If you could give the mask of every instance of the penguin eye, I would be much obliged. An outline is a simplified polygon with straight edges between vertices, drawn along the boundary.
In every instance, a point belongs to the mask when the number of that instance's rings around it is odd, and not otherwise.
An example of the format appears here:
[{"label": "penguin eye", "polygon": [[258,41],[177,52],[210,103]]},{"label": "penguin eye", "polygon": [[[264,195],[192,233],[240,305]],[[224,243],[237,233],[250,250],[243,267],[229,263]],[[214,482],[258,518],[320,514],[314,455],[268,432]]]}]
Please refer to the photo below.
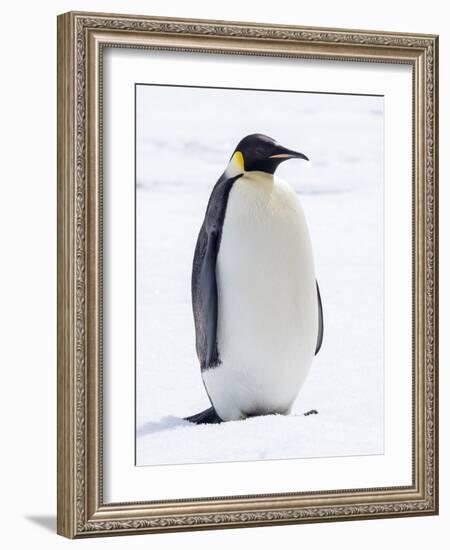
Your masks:
[{"label": "penguin eye", "polygon": [[266,147],[260,146],[255,148],[255,158],[258,159],[262,159],[266,158],[269,154],[269,149]]}]

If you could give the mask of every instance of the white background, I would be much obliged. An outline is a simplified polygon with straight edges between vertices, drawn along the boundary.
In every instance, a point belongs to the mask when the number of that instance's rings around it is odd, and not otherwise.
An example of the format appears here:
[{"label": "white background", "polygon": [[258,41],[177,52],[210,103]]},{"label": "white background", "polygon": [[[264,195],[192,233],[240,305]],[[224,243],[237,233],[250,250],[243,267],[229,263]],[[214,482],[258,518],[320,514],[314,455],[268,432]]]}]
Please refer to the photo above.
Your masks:
[{"label": "white background", "polygon": [[[410,306],[411,287],[403,282],[410,279],[410,203],[403,198],[410,192],[410,178],[401,167],[410,163],[410,100],[410,72],[405,66],[395,67],[380,64],[326,63],[284,60],[271,66],[263,59],[187,56],[181,67],[178,54],[149,55],[143,51],[113,49],[105,55],[104,137],[105,171],[105,258],[104,411],[105,478],[104,493],[106,503],[147,500],[150,486],[152,499],[199,497],[361,487],[406,485],[410,482],[410,387]],[[364,342],[358,355],[358,342],[351,343],[352,351],[333,343],[333,328],[329,328],[327,344],[318,356],[313,371],[319,378],[315,398],[313,374],[303,389],[311,400],[302,409],[319,408],[319,417],[263,417],[223,426],[191,427],[174,431],[172,438],[158,443],[154,436],[147,442],[152,454],[161,445],[175,450],[175,462],[207,463],[214,452],[218,453],[219,464],[191,464],[138,468],[134,467],[134,386],[132,377],[134,344],[133,247],[133,82],[159,81],[232,85],[237,79],[242,87],[267,88],[271,84],[270,73],[282,89],[292,89],[298,77],[314,90],[340,89],[344,85],[346,91],[385,94],[385,226],[387,235],[396,227],[395,238],[385,239],[386,288],[385,405],[382,409],[387,418],[384,453],[376,456],[361,442],[377,429],[377,422],[370,412],[374,395],[377,406],[382,400],[377,394],[378,377],[370,378],[371,343]],[[369,306],[369,319],[351,303],[352,299],[369,305],[373,291],[359,288],[361,283],[353,280],[348,298],[336,306],[331,295],[345,295],[345,285],[370,262],[363,255],[369,253],[377,266],[382,265],[369,241],[383,238],[362,228],[376,222],[370,221],[377,196],[361,190],[368,182],[355,165],[353,170],[359,195],[349,194],[341,204],[336,193],[330,198],[331,210],[327,213],[323,194],[309,229],[313,230],[326,218],[334,222],[324,230],[323,245],[314,247],[316,234],[312,233],[317,273],[328,320],[353,341],[354,325],[347,323],[340,310],[351,310],[376,342],[376,330],[371,323],[376,306]],[[156,360],[149,357],[146,366],[162,362],[164,374],[152,372],[144,399],[154,401],[153,394],[166,395],[164,405],[171,403],[166,389],[175,394],[174,378],[187,394],[192,383],[181,378],[192,366],[191,381],[198,377],[198,363],[188,365],[192,342],[188,339],[186,350],[167,381],[173,355],[165,358],[150,340],[151,353],[158,353]],[[316,116],[316,130],[304,128],[294,136],[280,138],[287,144],[305,134],[309,140],[318,131],[321,151],[328,150],[328,157],[334,156],[327,141],[332,133],[328,114],[326,129],[322,129]],[[176,348],[182,349],[184,336],[192,330],[191,304],[186,325],[176,326],[174,318],[183,309],[180,302],[164,326],[175,326]],[[153,250],[147,280],[154,278],[156,263],[165,275],[175,271],[177,281],[183,278],[172,257],[167,267],[158,252]],[[318,252],[339,250],[343,235],[348,246],[337,255],[337,263],[323,270]],[[345,138],[345,131],[358,135],[347,116],[339,129],[339,139],[354,156],[358,148]],[[148,235],[173,233],[177,222],[173,221],[165,232],[157,215],[146,211],[146,215],[159,225],[145,228]],[[281,464],[278,460],[254,461],[256,452],[263,447],[269,456],[291,458]],[[177,194],[178,219],[189,211],[188,200]],[[301,198],[309,222],[315,209],[305,193]],[[340,165],[333,167],[342,180],[333,189],[351,182]],[[174,242],[165,245],[174,250],[193,249],[194,244]],[[342,406],[336,406],[336,391],[349,409],[349,417],[342,416]],[[340,271],[343,283],[336,285],[337,275],[328,284],[325,274]],[[239,440],[258,442],[248,455]],[[154,304],[145,324],[155,317],[165,319]],[[335,439],[339,433],[344,441],[330,449],[330,435]],[[185,394],[165,412],[175,412],[185,399]],[[362,241],[348,243],[355,226]],[[197,455],[203,437],[208,455]],[[368,270],[364,276],[374,288],[378,286]],[[174,299],[176,292],[171,286],[162,293]],[[214,117],[220,135],[226,135],[218,117]],[[277,432],[266,441],[258,432]],[[204,100],[200,101],[203,117],[209,118]],[[195,170],[197,187],[204,166]],[[289,449],[285,440],[302,439]],[[202,409],[206,404],[192,402],[188,407]],[[342,235],[334,244],[329,231]],[[300,146],[316,158],[311,145]],[[313,443],[320,431],[323,447]],[[138,335],[138,371],[140,376],[140,339]],[[158,339],[171,342],[167,330]],[[210,132],[205,128],[199,135],[200,142]],[[170,131],[170,144],[176,142],[176,132]],[[234,132],[246,116],[231,125]],[[138,282],[138,307],[143,305]],[[141,378],[137,379],[138,396],[141,396]],[[178,132],[182,126],[182,116],[176,120]],[[138,219],[142,197],[138,189]],[[184,220],[183,231],[189,232],[189,222]],[[296,181],[300,176],[291,174],[287,181]],[[190,280],[191,257],[185,279]],[[274,127],[265,134],[280,135]],[[155,130],[159,140],[164,140],[164,133]],[[320,96],[329,104],[333,96]],[[293,415],[304,412],[294,406]],[[362,383],[358,369],[365,370]],[[176,169],[169,170],[171,177],[176,177]],[[324,424],[320,426],[311,421],[320,419]],[[138,458],[143,451],[138,440]],[[239,110],[247,110],[242,99]],[[358,394],[369,396],[358,402]],[[364,333],[354,339],[365,341]],[[189,178],[187,165],[182,175]],[[396,327],[394,344],[391,327]],[[370,135],[370,130],[363,128],[364,136]],[[150,195],[149,202],[161,202]],[[364,249],[353,255],[354,247]],[[354,218],[353,209],[363,218]],[[315,173],[313,160],[310,174]],[[307,447],[299,454],[302,443]]]},{"label": "white background", "polygon": [[[176,548],[180,546],[201,548],[227,548],[231,545],[253,545],[266,549],[280,544],[305,545],[319,549],[333,544],[333,548],[378,548],[384,545],[400,544],[411,549],[424,547],[441,548],[449,534],[450,506],[448,465],[450,405],[445,392],[449,386],[448,363],[448,338],[441,347],[441,516],[437,517],[249,529],[94,540],[72,543],[54,535],[56,504],[56,117],[56,14],[72,9],[80,9],[309,25],[441,33],[441,59],[449,59],[450,43],[444,4],[438,1],[397,3],[381,0],[369,9],[364,3],[353,1],[302,3],[279,0],[276,5],[229,0],[225,3],[210,3],[198,0],[143,3],[131,1],[111,1],[26,3],[21,1],[3,6],[1,111],[2,159],[2,198],[0,202],[0,224],[3,252],[1,278],[1,319],[3,380],[0,400],[2,424],[1,487],[2,545],[8,548],[27,546],[50,549],[72,544],[87,546],[141,547]],[[441,184],[441,281],[449,280],[450,223],[446,205],[449,201],[448,186]],[[448,72],[441,70],[441,121],[450,120]],[[441,334],[448,332],[448,286],[441,289]],[[450,148],[448,127],[441,129],[441,152]],[[449,180],[448,163],[441,162],[441,182]]]},{"label": "white background", "polygon": [[[137,349],[136,361],[137,465],[160,464],[374,454],[384,453],[383,269],[384,110],[385,98],[334,94],[241,91],[163,86],[139,86],[137,98],[137,308],[136,315]],[[209,406],[195,352],[190,285],[193,251],[211,189],[240,137],[257,130],[309,153],[310,162],[283,163],[276,172],[299,193],[313,243],[315,270],[326,309],[327,344],[316,357],[294,405],[292,417],[272,416],[225,425],[195,427],[178,417]],[[389,120],[404,111],[401,121],[385,130],[390,137],[390,160],[396,159],[398,165],[411,166],[411,111],[404,93],[411,89],[411,68],[405,65],[391,65],[387,78],[382,72],[383,64],[363,64],[380,71],[378,82],[395,88],[400,79],[391,79],[394,68],[404,74],[405,89],[397,94],[398,104],[387,109]],[[405,277],[411,279],[411,227],[411,205],[403,199],[411,185],[411,174],[400,168],[403,178],[391,174],[385,188],[398,191],[399,203],[389,209],[397,228],[399,211],[404,210],[406,244],[399,240],[401,254],[390,252],[398,267],[391,266],[391,272],[399,273],[399,292],[391,288],[390,296],[405,293],[407,311],[411,312],[411,286],[405,285]],[[406,427],[412,422],[407,416],[411,394],[404,380],[411,376],[411,332],[406,330],[403,361],[397,358],[385,368],[389,375],[402,363],[406,369],[399,388],[404,391]],[[330,61],[323,67],[324,80],[349,92],[350,75],[340,81],[338,76],[346,64],[335,61],[336,78],[330,77]],[[296,61],[288,66],[287,74],[312,89],[311,72],[298,77]],[[352,63],[357,87],[375,90],[375,81],[357,71]],[[238,82],[256,72],[254,63],[252,71],[223,70]],[[281,86],[280,78],[263,63],[263,75],[271,82]],[[391,146],[400,145],[406,155],[404,163]],[[305,410],[318,409],[319,415],[303,416]],[[396,413],[399,396],[391,391]],[[402,322],[405,316],[397,301],[398,316]],[[186,104],[201,105],[201,109],[185,109]],[[399,423],[401,435],[411,432]],[[126,148],[122,130],[120,152]],[[332,465],[325,467],[337,480]],[[123,201],[118,218],[123,218]],[[396,130],[400,139],[391,139]],[[121,101],[119,111],[128,103]],[[292,472],[288,473],[291,488]]]}]

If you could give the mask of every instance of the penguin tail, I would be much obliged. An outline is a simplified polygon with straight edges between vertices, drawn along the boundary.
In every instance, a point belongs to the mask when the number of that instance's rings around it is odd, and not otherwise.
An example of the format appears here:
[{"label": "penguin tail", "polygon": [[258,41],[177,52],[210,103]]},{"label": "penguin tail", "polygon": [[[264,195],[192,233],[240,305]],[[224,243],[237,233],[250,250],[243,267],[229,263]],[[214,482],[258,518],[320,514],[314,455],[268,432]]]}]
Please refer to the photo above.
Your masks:
[{"label": "penguin tail", "polygon": [[211,407],[199,413],[186,417],[183,419],[196,424],[218,424],[222,422],[222,420],[215,411],[214,407]]}]

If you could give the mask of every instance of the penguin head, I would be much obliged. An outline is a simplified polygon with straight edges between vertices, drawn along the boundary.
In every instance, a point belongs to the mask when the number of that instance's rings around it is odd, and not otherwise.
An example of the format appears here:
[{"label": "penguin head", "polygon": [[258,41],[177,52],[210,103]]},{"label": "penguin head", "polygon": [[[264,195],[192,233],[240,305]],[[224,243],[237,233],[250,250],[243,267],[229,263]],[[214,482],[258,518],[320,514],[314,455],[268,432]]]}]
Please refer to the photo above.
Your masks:
[{"label": "penguin head", "polygon": [[304,154],[287,148],[279,144],[271,137],[261,134],[251,134],[242,139],[237,146],[231,157],[227,170],[227,174],[231,177],[235,176],[241,173],[252,171],[260,171],[273,174],[281,162],[293,158],[309,160]]}]

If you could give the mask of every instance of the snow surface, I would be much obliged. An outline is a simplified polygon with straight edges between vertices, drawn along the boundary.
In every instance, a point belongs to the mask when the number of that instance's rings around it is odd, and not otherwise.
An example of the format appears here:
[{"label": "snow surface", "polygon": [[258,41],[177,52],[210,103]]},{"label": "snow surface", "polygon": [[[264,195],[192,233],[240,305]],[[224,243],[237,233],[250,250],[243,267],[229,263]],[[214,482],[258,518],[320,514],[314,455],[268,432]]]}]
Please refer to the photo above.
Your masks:
[{"label": "snow surface", "polygon": [[[137,86],[137,246],[136,255],[137,285],[136,338],[136,464],[145,465],[379,454],[383,453],[383,381],[383,98],[342,95]],[[291,416],[268,416],[217,425],[195,426],[181,419],[210,406],[202,381],[196,356],[190,289],[191,266],[196,239],[212,187],[224,169],[237,142],[247,133],[264,132],[283,144],[306,154],[312,162],[291,161],[283,164],[276,173],[294,186],[302,201],[312,237],[317,276],[322,294],[325,330],[323,346],[298,397]],[[318,409],[319,415],[302,416],[309,409]]]}]

